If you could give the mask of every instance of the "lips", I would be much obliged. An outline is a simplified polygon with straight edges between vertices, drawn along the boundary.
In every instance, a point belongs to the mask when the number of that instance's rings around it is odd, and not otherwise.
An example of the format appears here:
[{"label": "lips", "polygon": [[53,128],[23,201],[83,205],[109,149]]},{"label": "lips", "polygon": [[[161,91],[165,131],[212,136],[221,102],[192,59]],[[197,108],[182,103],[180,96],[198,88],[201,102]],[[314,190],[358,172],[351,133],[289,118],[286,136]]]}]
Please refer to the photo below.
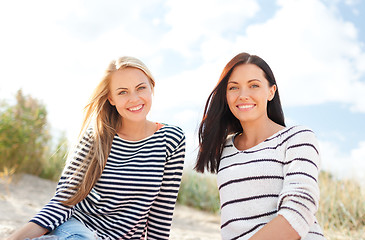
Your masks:
[{"label": "lips", "polygon": [[237,105],[237,107],[239,110],[243,110],[244,111],[249,110],[255,107],[255,104],[239,104],[241,105]]},{"label": "lips", "polygon": [[129,111],[133,112],[137,112],[141,110],[142,110],[142,109],[144,105],[142,104],[132,107],[128,108]]}]

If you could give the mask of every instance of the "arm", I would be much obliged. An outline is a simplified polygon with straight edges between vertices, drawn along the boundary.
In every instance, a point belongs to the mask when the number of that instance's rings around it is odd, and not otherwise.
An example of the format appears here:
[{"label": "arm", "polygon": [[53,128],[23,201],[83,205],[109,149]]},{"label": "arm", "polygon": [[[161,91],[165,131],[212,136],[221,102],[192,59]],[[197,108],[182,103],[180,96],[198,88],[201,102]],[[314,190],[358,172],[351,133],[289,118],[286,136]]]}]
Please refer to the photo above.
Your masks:
[{"label": "arm", "polygon": [[29,222],[17,231],[8,237],[7,240],[22,240],[26,238],[32,238],[39,237],[43,235],[47,232],[47,229],[43,228],[36,224],[32,222]]},{"label": "arm", "polygon": [[[171,145],[175,145],[175,149],[171,149],[172,153],[168,154],[165,165],[163,178],[161,188],[159,193],[157,197],[151,207],[147,223],[147,233],[148,239],[169,239],[169,236],[173,213],[180,185],[182,174],[184,162],[185,152],[185,137],[182,132],[179,139],[175,139],[180,142],[171,141]],[[169,148],[169,139],[167,142],[167,148]]]},{"label": "arm", "polygon": [[278,216],[271,221],[253,236],[252,239],[298,239],[302,238],[309,232],[309,228],[314,224],[315,216],[318,206],[319,198],[318,175],[320,158],[318,148],[318,144],[314,134],[311,130],[304,128],[299,128],[288,140],[286,148],[283,173],[284,177],[283,188],[279,196],[278,203]]}]

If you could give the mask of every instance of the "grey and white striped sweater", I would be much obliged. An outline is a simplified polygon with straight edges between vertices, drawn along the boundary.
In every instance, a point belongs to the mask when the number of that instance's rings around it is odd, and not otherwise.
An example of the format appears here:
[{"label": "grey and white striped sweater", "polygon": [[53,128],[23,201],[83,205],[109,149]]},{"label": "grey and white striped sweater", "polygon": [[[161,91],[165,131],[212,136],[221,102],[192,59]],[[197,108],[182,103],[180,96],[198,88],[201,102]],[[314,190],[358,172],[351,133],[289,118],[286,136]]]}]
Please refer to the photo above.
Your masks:
[{"label": "grey and white striped sweater", "polygon": [[301,237],[301,239],[310,240],[325,239],[315,217],[318,206],[319,196],[318,178],[320,158],[317,140],[314,133],[309,129],[302,126],[295,126],[283,129],[256,146],[243,151],[237,150],[233,143],[235,135],[229,136],[223,151],[217,177],[221,203],[221,231],[222,239],[248,239],[266,224],[279,214],[284,216]]}]

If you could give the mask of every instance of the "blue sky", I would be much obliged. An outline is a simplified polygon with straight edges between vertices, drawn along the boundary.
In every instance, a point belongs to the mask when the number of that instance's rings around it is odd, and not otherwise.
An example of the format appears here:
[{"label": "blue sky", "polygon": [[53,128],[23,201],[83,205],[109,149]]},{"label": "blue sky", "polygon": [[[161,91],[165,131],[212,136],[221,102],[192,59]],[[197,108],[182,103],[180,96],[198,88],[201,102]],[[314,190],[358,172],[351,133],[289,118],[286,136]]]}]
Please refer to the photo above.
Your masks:
[{"label": "blue sky", "polygon": [[46,103],[53,132],[65,131],[71,140],[76,136],[81,122],[82,109],[110,60],[123,55],[135,56],[145,62],[156,78],[156,85],[153,107],[149,117],[153,120],[181,126],[186,133],[188,142],[187,155],[187,168],[191,168],[197,149],[197,130],[206,98],[214,87],[225,64],[238,53],[243,51],[259,55],[269,63],[276,77],[288,125],[300,124],[308,126],[316,132],[322,152],[322,168],[342,177],[356,177],[365,179],[365,32],[364,24],[365,2],[360,0],[223,0],[173,0],[169,1],[155,0],[128,1],[114,0],[106,1],[66,0],[62,1],[44,0],[14,0],[0,2],[0,99],[12,99],[18,88]]}]

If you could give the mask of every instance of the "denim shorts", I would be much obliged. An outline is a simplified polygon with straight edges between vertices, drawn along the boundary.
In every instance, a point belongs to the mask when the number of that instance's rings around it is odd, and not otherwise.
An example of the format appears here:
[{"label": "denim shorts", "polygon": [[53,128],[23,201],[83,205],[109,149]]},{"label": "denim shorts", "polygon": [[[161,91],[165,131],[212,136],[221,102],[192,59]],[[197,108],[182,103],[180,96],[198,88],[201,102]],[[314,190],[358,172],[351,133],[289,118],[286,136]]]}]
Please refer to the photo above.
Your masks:
[{"label": "denim shorts", "polygon": [[93,240],[93,239],[97,240],[101,239],[97,236],[96,232],[94,232],[88,229],[84,224],[72,217],[71,218],[59,226],[54,230],[48,234],[37,238],[33,238],[32,240],[86,240]]}]

